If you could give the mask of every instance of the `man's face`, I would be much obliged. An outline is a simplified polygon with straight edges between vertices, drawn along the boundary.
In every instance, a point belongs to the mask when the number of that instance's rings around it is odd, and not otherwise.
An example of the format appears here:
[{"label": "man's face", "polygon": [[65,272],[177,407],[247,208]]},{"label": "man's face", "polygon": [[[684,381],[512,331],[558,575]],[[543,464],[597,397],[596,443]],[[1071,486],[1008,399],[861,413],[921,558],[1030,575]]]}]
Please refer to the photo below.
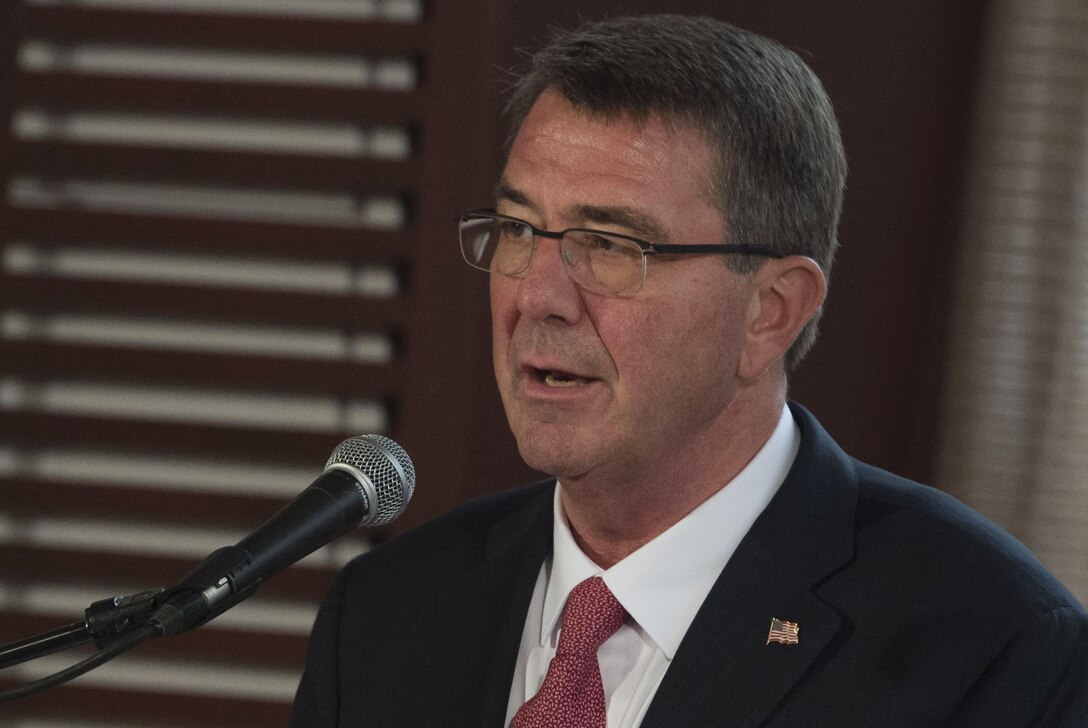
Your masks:
[{"label": "man's face", "polygon": [[[650,258],[642,291],[625,297],[609,297],[581,291],[567,274],[555,240],[541,238],[527,273],[517,278],[491,275],[494,366],[507,415],[524,460],[533,467],[571,481],[594,475],[626,478],[649,474],[647,467],[691,447],[715,447],[712,438],[738,390],[737,364],[744,342],[745,316],[751,295],[749,279],[730,273],[720,256],[677,256],[670,260]],[[705,192],[714,160],[711,146],[693,129],[670,125],[655,116],[640,124],[626,118],[605,120],[580,113],[555,91],[546,91],[528,114],[512,146],[499,190],[497,210],[551,231],[581,226],[624,233],[654,242],[711,244],[728,241],[724,216],[708,202]]]}]

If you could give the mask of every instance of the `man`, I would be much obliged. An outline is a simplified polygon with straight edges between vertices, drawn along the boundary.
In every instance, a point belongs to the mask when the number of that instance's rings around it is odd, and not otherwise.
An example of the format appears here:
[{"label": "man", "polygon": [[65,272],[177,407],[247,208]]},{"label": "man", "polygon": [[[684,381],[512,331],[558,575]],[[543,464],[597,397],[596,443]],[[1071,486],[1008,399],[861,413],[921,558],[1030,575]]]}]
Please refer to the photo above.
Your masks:
[{"label": "man", "polygon": [[[842,453],[806,410],[786,402],[786,374],[812,344],[834,249],[845,167],[834,114],[816,78],[794,54],[767,40],[709,19],[656,16],[591,23],[538,52],[510,102],[514,129],[494,208],[464,214],[460,239],[467,262],[490,273],[495,373],[507,415],[524,460],[558,479],[484,498],[360,557],[343,571],[319,614],[294,712],[295,726],[943,726],[1088,726],[1088,620],[1082,607],[1014,540],[945,495],[859,463]],[[564,636],[596,632],[591,648],[564,646]]]}]

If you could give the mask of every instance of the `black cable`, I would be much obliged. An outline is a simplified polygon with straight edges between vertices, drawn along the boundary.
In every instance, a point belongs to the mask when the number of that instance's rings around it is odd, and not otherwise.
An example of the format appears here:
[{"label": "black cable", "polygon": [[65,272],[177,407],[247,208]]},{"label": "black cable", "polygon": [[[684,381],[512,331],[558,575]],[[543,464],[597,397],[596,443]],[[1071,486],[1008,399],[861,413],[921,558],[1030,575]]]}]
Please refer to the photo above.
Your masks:
[{"label": "black cable", "polygon": [[158,629],[149,625],[124,633],[104,648],[80,662],[54,674],[0,693],[0,703],[35,693],[67,682],[97,667],[159,634]]}]

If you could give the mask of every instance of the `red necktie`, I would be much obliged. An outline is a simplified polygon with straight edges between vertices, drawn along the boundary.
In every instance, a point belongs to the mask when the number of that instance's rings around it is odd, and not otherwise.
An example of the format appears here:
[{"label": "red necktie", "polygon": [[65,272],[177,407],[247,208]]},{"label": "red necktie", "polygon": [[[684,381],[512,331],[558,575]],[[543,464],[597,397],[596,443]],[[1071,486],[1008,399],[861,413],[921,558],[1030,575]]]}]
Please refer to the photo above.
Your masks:
[{"label": "red necktie", "polygon": [[510,728],[606,728],[606,708],[597,652],[601,645],[623,625],[628,613],[613,595],[600,577],[591,577],[577,585],[568,596],[557,651],[551,662],[540,690],[517,711]]}]

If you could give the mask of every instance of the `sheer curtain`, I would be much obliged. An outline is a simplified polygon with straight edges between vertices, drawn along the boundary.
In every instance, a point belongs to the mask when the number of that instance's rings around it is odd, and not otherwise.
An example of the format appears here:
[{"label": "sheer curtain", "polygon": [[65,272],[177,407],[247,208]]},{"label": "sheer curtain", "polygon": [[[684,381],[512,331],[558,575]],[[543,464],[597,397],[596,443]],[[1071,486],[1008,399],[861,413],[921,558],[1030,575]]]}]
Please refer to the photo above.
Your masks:
[{"label": "sheer curtain", "polygon": [[950,365],[944,401],[939,480],[947,489],[1015,533],[1084,601],[1088,603],[1088,5],[1082,0],[997,0],[992,6],[972,158],[971,187],[951,326]]}]

